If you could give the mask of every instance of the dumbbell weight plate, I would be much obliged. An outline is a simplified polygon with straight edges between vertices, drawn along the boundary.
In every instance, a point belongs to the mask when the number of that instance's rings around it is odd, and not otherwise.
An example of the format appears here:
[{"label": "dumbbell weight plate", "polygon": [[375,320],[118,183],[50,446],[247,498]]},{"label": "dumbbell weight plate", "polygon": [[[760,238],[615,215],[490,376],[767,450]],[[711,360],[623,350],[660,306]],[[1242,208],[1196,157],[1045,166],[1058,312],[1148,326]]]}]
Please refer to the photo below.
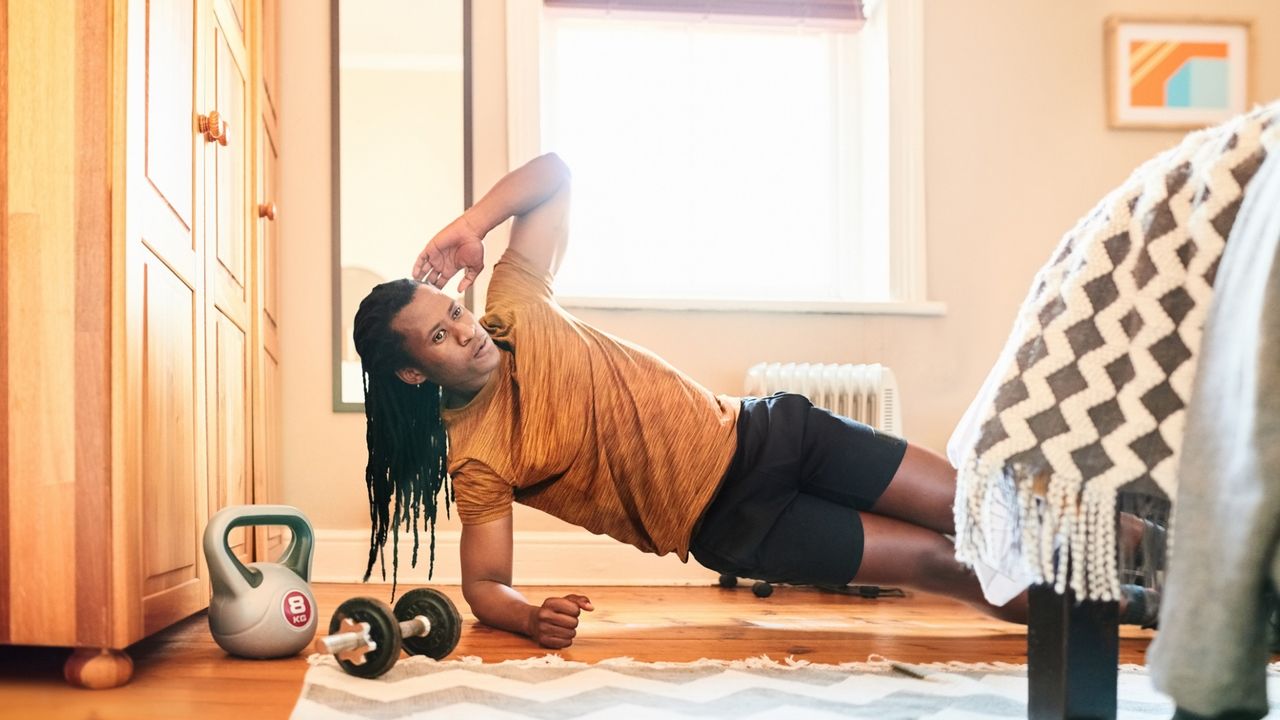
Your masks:
[{"label": "dumbbell weight plate", "polygon": [[340,631],[341,622],[344,617],[356,622],[369,623],[371,637],[377,645],[376,649],[364,655],[364,664],[356,664],[348,660],[338,660],[344,671],[354,676],[365,678],[376,678],[388,671],[398,661],[401,651],[401,641],[399,627],[392,609],[385,603],[374,598],[359,597],[346,600],[336,609],[329,625],[329,631],[331,635]]},{"label": "dumbbell weight plate", "polygon": [[418,588],[407,593],[395,604],[395,616],[399,622],[408,621],[419,615],[426,617],[432,626],[427,637],[407,637],[402,640],[405,651],[412,655],[423,655],[438,660],[448,656],[455,648],[460,638],[461,626],[461,616],[452,601],[445,594],[430,588]]}]

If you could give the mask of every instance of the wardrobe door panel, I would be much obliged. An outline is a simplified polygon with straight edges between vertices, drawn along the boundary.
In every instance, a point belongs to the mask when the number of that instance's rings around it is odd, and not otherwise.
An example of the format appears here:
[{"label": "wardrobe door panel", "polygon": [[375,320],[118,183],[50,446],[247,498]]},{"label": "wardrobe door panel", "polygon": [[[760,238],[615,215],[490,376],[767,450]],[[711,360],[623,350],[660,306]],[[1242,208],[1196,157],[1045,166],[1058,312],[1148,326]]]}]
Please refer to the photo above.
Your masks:
[{"label": "wardrobe door panel", "polygon": [[[193,225],[193,118],[192,114],[195,4],[189,1],[147,2],[146,105],[145,175],[155,193],[169,208],[177,220],[188,229]],[[186,247],[194,249],[189,241]]]},{"label": "wardrobe door panel", "polygon": [[278,0],[261,0],[262,14],[261,26],[262,36],[262,81],[266,95],[266,105],[263,114],[269,114],[274,121],[278,116],[279,89],[278,74],[278,25],[279,11]]},{"label": "wardrobe door panel", "polygon": [[243,324],[247,305],[248,214],[247,151],[251,128],[247,121],[246,78],[243,49],[236,50],[232,43],[237,36],[224,32],[220,24],[213,29],[214,89],[212,104],[229,123],[225,141],[209,147],[206,180],[210,182],[205,193],[207,219],[206,226],[215,262],[210,262],[211,286],[215,293],[215,302],[224,307]]},{"label": "wardrobe door panel", "polygon": [[207,584],[201,552],[201,537],[207,516],[204,327],[206,294],[203,268],[202,153],[208,142],[199,128],[204,108],[197,105],[204,75],[197,32],[202,4],[196,0],[163,2],[135,0],[129,4],[129,72],[126,238],[128,401],[129,432],[125,484],[132,527],[124,534],[130,588],[119,597],[142,607],[126,614],[130,640],[165,627],[207,605]]},{"label": "wardrobe door panel", "polygon": [[142,278],[141,425],[140,429],[141,461],[142,591],[145,629],[150,633],[200,609],[206,603],[201,574],[200,549],[204,522],[196,435],[203,427],[199,414],[202,407],[197,394],[202,390],[195,332],[199,308],[196,291],[156,256],[150,255],[143,260]]},{"label": "wardrobe door panel", "polygon": [[[210,407],[214,413],[211,419],[211,476],[210,489],[214,496],[212,512],[229,505],[249,504],[253,502],[248,463],[251,439],[247,400],[251,396],[247,371],[249,358],[245,331],[220,312],[216,312],[211,334],[211,390]],[[232,529],[228,538],[230,549],[244,562],[252,562],[251,534],[246,527]]]},{"label": "wardrobe door panel", "polygon": [[271,217],[260,217],[263,271],[261,281],[263,285],[263,296],[264,328],[273,343],[276,339],[279,323],[279,226],[273,217],[280,209],[274,206],[278,194],[278,155],[277,144],[268,124],[264,120],[262,128],[263,140],[261,152],[262,166],[262,189],[261,203],[270,208]]}]

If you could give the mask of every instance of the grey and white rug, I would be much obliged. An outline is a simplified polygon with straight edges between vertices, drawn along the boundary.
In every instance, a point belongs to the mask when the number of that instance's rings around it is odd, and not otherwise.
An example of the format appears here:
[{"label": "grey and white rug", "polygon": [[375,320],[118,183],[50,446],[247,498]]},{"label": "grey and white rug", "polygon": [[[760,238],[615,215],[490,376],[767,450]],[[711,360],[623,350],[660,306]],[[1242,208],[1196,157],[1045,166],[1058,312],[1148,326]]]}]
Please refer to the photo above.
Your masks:
[{"label": "grey and white rug", "polygon": [[[613,720],[628,718],[878,718],[1026,718],[1026,666],[997,663],[969,664],[956,663],[906,664],[874,657],[868,662],[835,665],[757,658],[741,661],[703,660],[691,663],[644,663],[621,657],[592,664],[568,661],[554,655],[534,659],[487,664],[473,657],[438,662],[422,657],[404,658],[382,678],[366,680],[345,675],[331,657],[311,656],[305,685],[291,717],[298,720],[467,718]],[[1122,666],[1119,678],[1119,718],[1170,718],[1174,705],[1152,687],[1142,666]],[[1280,669],[1272,667],[1267,678],[1273,717],[1280,717]]]}]

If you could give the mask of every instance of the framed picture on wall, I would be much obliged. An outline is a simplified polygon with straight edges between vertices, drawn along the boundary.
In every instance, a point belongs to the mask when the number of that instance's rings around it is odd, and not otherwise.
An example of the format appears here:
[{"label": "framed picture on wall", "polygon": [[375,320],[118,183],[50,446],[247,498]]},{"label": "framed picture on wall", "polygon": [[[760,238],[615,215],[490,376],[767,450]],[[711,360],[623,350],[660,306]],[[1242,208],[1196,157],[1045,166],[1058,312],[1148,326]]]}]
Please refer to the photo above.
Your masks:
[{"label": "framed picture on wall", "polygon": [[1250,100],[1250,23],[1244,20],[1206,19],[1147,19],[1113,16],[1107,19],[1105,35],[1108,123],[1113,128],[1193,129],[1214,124],[1245,111]]}]

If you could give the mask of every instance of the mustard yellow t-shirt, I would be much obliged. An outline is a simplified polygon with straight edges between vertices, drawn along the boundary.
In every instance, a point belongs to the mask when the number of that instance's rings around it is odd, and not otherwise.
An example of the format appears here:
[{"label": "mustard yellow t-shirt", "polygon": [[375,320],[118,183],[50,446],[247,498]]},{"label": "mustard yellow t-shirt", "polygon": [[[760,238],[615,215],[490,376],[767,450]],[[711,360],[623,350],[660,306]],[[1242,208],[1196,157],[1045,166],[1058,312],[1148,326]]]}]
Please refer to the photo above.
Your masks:
[{"label": "mustard yellow t-shirt", "polygon": [[684,561],[695,524],[714,495],[736,448],[737,398],[715,395],[651,352],[596,329],[569,314],[553,300],[550,276],[510,249],[493,269],[487,311],[481,320],[499,350],[500,362],[489,381],[467,405],[442,412],[450,443],[448,469],[452,477],[459,516],[465,525],[486,522],[510,515],[513,500],[659,555],[674,551]]}]

